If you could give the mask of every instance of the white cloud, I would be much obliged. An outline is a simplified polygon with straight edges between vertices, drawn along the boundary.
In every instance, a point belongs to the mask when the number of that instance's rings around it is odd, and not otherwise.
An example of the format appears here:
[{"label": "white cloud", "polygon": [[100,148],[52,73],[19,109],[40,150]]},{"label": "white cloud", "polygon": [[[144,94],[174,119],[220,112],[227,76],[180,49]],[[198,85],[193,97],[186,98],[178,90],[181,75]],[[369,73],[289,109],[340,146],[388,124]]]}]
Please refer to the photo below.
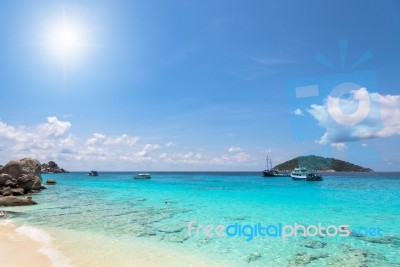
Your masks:
[{"label": "white cloud", "polygon": [[362,143],[361,145],[362,147],[366,147],[369,146],[365,143]]},{"label": "white cloud", "polygon": [[354,141],[363,139],[383,137],[388,137],[396,135],[400,135],[400,95],[381,95],[377,93],[369,93],[369,111],[364,119],[360,120],[361,116],[366,115],[365,110],[361,110],[362,114],[352,110],[354,107],[354,100],[358,100],[362,98],[365,103],[365,92],[367,92],[363,87],[358,90],[353,90],[350,94],[351,98],[345,101],[344,104],[348,103],[353,113],[346,113],[346,105],[340,116],[338,112],[341,112],[337,109],[328,109],[328,100],[332,101],[332,97],[326,100],[323,106],[313,104],[307,111],[319,122],[320,126],[324,128],[325,132],[317,142],[321,144],[334,143],[341,143],[349,141]]},{"label": "white cloud", "polygon": [[303,111],[302,113],[301,109],[297,108],[297,109],[293,111],[293,114],[299,116],[304,116]]},{"label": "white cloud", "polygon": [[55,117],[48,117],[47,121],[34,127],[17,126],[9,125],[0,121],[0,163],[5,163],[12,159],[27,157],[33,157],[43,162],[54,160],[62,167],[69,170],[88,170],[94,168],[100,170],[127,170],[144,168],[149,169],[161,169],[165,167],[171,169],[170,166],[177,166],[177,168],[183,168],[194,165],[209,168],[233,167],[237,168],[256,165],[256,160],[239,147],[231,146],[226,153],[220,154],[215,151],[209,154],[205,154],[202,149],[198,151],[180,151],[172,153],[163,150],[176,144],[169,142],[162,147],[158,144],[140,144],[140,137],[124,134],[111,136],[103,133],[95,132],[87,138],[79,138],[70,132],[72,127],[71,123],[67,121],[62,121]]},{"label": "white cloud", "polygon": [[335,148],[339,151],[344,151],[348,149],[346,148],[348,148],[346,144],[342,143],[332,143],[331,146]]},{"label": "white cloud", "polygon": [[45,123],[38,125],[37,130],[39,134],[47,136],[60,136],[67,132],[70,128],[71,127],[71,123],[70,122],[66,122],[60,121],[55,117],[48,117],[47,119],[47,123]]},{"label": "white cloud", "polygon": [[126,134],[124,134],[116,136],[111,136],[107,137],[106,135],[98,133],[94,133],[91,138],[88,139],[85,144],[86,145],[88,146],[97,144],[98,145],[124,145],[131,146],[137,143],[139,139],[138,137],[134,136],[130,136]]},{"label": "white cloud", "polygon": [[0,122],[0,143],[6,145],[6,149],[3,150],[0,156],[4,160],[9,160],[10,158],[17,158],[27,156],[31,156],[39,159],[43,159],[47,156],[52,157],[61,153],[62,154],[70,150],[75,144],[76,140],[72,135],[68,134],[71,124],[70,122],[60,121],[55,117],[48,117],[46,123],[40,124],[34,128],[30,128],[22,126],[16,127]]},{"label": "white cloud", "polygon": [[239,152],[243,150],[239,147],[232,146],[227,150],[230,152]]},{"label": "white cloud", "polygon": [[172,147],[176,146],[176,144],[172,142],[168,142],[164,145],[167,147]]},{"label": "white cloud", "polygon": [[104,144],[107,145],[125,145],[130,146],[134,145],[138,142],[139,138],[135,136],[130,136],[126,134],[121,134],[123,135],[113,137],[109,137],[105,140]]},{"label": "white cloud", "polygon": [[87,146],[98,144],[98,143],[103,142],[103,141],[106,137],[107,136],[98,133],[94,133],[91,138],[88,139],[85,144]]},{"label": "white cloud", "polygon": [[120,159],[133,162],[152,161],[154,161],[154,158],[149,153],[155,150],[160,149],[160,146],[157,144],[146,144],[141,150],[133,153],[128,153],[130,154],[120,156]]},{"label": "white cloud", "polygon": [[207,164],[207,159],[202,153],[198,152],[197,153],[188,151],[190,152],[181,152],[169,154],[165,153],[160,153],[159,158],[164,162],[168,164],[185,164],[198,165]]}]

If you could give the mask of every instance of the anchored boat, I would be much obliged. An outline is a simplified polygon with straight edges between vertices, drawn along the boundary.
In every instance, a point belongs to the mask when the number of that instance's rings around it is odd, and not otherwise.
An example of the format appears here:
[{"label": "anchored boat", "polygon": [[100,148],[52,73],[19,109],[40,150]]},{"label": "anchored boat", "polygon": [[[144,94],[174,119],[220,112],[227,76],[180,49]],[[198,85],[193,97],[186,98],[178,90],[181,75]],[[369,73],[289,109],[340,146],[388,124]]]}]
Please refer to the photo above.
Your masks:
[{"label": "anchored boat", "polygon": [[263,172],[262,170],[262,176],[265,177],[289,177],[290,175],[289,173],[280,171],[273,168],[272,162],[271,157],[270,159],[267,155],[267,160],[266,158],[267,164],[266,168]]},{"label": "anchored boat", "polygon": [[295,170],[291,172],[290,176],[291,176],[293,180],[314,181],[321,181],[323,180],[322,175],[309,171],[304,167],[302,167],[298,166],[300,167],[293,169]]},{"label": "anchored boat", "polygon": [[86,175],[90,176],[98,176],[98,172],[94,170],[93,170]]},{"label": "anchored boat", "polygon": [[147,173],[140,173],[136,175],[135,174],[134,179],[151,179],[151,175]]}]

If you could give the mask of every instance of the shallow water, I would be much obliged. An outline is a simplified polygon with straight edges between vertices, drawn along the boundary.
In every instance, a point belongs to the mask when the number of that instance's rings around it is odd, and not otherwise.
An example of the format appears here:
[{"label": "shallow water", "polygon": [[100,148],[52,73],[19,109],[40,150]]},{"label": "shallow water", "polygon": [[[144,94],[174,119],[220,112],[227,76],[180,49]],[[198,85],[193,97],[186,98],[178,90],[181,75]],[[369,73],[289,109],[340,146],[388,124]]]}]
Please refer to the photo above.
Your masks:
[{"label": "shallow water", "polygon": [[[293,181],[289,178],[263,178],[257,173],[152,173],[152,180],[133,180],[133,173],[102,173],[97,177],[89,177],[84,173],[72,173],[70,174],[43,174],[43,180],[54,177],[58,183],[35,195],[34,199],[40,204],[35,206],[8,208],[7,210],[21,212],[12,219],[18,224],[26,224],[45,229],[57,229],[107,238],[114,242],[127,242],[141,240],[160,247],[174,248],[187,254],[194,253],[223,262],[245,266],[398,266],[400,262],[399,250],[400,246],[400,227],[397,223],[400,219],[400,173],[343,174],[326,174],[323,182],[311,182]],[[198,237],[193,230],[188,237],[188,224],[192,220],[194,226],[207,225],[252,225],[260,223],[264,225],[319,225],[348,225],[351,230],[361,227],[378,227],[382,229],[383,237],[302,237],[289,237],[284,241],[279,237],[255,237],[249,242],[246,236],[236,237],[207,237],[201,230]]]}]

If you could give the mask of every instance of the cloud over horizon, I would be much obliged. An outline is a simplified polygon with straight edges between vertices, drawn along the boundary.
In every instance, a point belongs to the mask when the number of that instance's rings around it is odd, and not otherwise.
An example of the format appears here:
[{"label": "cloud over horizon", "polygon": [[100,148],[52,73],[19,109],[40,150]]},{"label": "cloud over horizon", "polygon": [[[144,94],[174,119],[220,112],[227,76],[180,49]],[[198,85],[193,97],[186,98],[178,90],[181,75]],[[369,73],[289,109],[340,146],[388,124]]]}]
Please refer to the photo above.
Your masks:
[{"label": "cloud over horizon", "polygon": [[220,155],[206,155],[202,152],[185,150],[181,152],[174,142],[167,142],[164,147],[158,144],[142,143],[140,137],[126,134],[114,135],[108,135],[96,132],[87,138],[80,138],[71,133],[72,123],[60,120],[56,117],[48,117],[47,122],[39,124],[35,127],[18,126],[8,125],[0,120],[0,161],[4,164],[13,159],[28,157],[33,157],[43,162],[54,160],[64,167],[76,170],[82,170],[93,168],[109,168],[117,170],[123,168],[146,168],[160,165],[169,166],[182,166],[189,165],[214,166],[254,165],[254,159],[240,148],[233,146],[229,148],[227,153]]},{"label": "cloud over horizon", "polygon": [[[337,144],[365,139],[389,137],[391,136],[400,135],[400,95],[381,95],[378,93],[368,93],[364,87],[357,90],[353,90],[350,94],[350,98],[346,100],[339,99],[329,96],[322,105],[313,104],[307,111],[313,118],[317,120],[320,126],[325,129],[325,132],[316,142],[320,144]],[[369,97],[368,113],[363,110],[364,106],[356,101],[365,101],[364,97],[366,92]],[[334,102],[337,108],[333,109],[328,106]],[[333,145],[337,148],[345,148],[341,145]],[[341,111],[337,105],[342,102]]]}]

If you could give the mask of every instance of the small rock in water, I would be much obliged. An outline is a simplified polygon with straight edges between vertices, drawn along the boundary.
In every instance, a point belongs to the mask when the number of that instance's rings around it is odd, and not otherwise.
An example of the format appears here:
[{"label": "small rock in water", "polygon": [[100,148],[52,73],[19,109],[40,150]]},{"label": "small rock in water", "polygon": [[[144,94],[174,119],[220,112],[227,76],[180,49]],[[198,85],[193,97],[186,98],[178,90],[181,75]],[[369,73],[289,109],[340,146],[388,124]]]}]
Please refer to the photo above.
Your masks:
[{"label": "small rock in water", "polygon": [[24,199],[13,196],[6,196],[4,197],[0,197],[0,206],[22,206],[31,205],[35,205],[38,204],[34,201],[33,201],[31,197],[28,197]]},{"label": "small rock in water", "polygon": [[56,180],[52,179],[48,179],[46,182],[47,185],[55,185],[57,183]]}]

